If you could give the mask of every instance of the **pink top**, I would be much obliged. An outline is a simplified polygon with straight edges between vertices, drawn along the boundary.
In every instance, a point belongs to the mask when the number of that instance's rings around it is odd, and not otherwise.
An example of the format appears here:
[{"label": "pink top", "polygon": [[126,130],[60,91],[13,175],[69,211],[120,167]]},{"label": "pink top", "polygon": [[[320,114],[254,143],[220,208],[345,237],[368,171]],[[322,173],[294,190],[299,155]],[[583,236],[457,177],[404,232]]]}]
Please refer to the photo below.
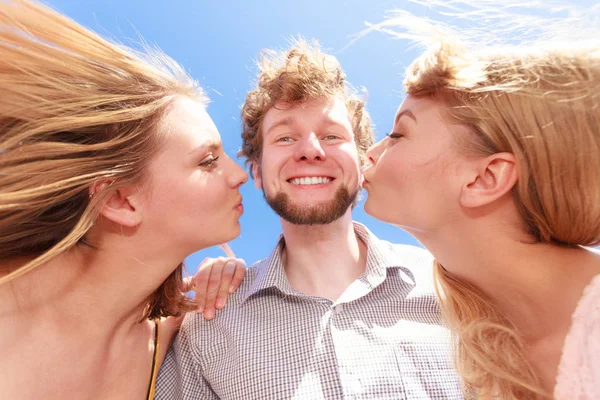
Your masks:
[{"label": "pink top", "polygon": [[565,341],[561,358],[558,369],[557,382],[554,395],[557,400],[600,400],[600,275],[597,275],[585,289],[573,315],[572,325]]}]

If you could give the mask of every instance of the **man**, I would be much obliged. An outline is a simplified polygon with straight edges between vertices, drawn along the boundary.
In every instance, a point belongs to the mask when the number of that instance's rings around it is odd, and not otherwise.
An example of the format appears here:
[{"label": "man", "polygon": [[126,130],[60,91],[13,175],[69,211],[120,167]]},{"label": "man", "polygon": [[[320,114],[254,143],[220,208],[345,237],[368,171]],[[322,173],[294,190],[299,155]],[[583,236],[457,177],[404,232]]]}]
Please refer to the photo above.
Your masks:
[{"label": "man", "polygon": [[288,51],[264,57],[256,89],[248,94],[242,112],[244,130],[242,154],[250,165],[257,189],[262,189],[267,202],[281,217],[283,235],[270,257],[251,266],[241,287],[211,322],[193,314],[188,316],[160,372],[156,399],[320,399],[357,398],[462,399],[458,379],[451,367],[448,331],[441,326],[431,276],[432,258],[424,249],[409,246],[395,245],[379,240],[363,226],[352,221],[351,212],[361,186],[361,167],[365,152],[373,140],[369,117],[362,102],[349,91],[338,60],[321,52],[318,46],[301,41]]}]

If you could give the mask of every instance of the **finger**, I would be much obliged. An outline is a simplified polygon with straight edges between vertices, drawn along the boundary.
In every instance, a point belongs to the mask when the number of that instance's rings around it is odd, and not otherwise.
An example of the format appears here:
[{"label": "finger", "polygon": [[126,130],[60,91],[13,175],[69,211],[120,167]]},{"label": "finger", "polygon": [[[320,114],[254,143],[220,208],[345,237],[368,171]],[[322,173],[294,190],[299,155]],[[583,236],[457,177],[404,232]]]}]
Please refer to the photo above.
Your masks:
[{"label": "finger", "polygon": [[216,309],[221,309],[225,306],[229,292],[229,288],[231,284],[236,268],[237,264],[237,259],[228,259],[223,268],[221,277],[221,281],[215,304]]},{"label": "finger", "polygon": [[220,257],[213,262],[212,268],[208,277],[208,283],[206,293],[206,298],[204,303],[203,312],[205,319],[212,319],[215,314],[215,304],[216,298],[218,294],[219,289],[221,280],[222,271],[227,259]]},{"label": "finger", "polygon": [[227,256],[227,257],[234,258],[235,258],[235,255],[230,247],[227,243],[224,243],[220,245],[220,248],[224,251]]},{"label": "finger", "polygon": [[204,310],[206,299],[206,294],[208,290],[208,286],[209,278],[214,260],[215,259],[207,258],[199,265],[197,272],[193,278],[195,290],[195,301],[198,305],[198,312],[203,312]]},{"label": "finger", "polygon": [[237,259],[238,263],[237,263],[235,272],[232,279],[228,290],[230,294],[234,292],[238,289],[242,282],[246,274],[247,268],[245,261],[241,259]]}]

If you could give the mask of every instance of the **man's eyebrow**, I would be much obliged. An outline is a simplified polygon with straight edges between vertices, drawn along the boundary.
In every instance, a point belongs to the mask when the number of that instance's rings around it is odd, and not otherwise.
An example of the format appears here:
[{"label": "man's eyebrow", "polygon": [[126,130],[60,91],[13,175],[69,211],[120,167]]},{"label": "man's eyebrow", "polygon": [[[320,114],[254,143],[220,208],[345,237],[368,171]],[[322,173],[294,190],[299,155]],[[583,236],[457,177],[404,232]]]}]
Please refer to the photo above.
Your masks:
[{"label": "man's eyebrow", "polygon": [[276,128],[282,126],[286,126],[293,125],[295,122],[295,118],[294,118],[290,116],[282,119],[278,121],[271,126],[269,128],[265,133],[266,136],[270,131],[271,131]]},{"label": "man's eyebrow", "polygon": [[405,116],[405,115],[412,119],[413,119],[414,122],[417,123],[417,119],[416,118],[410,109],[407,109],[402,111],[397,114],[395,119],[394,124],[395,125],[397,124],[401,117]]},{"label": "man's eyebrow", "polygon": [[328,117],[322,124],[325,126],[333,125],[340,126],[344,127],[344,123],[334,119],[329,119]]}]

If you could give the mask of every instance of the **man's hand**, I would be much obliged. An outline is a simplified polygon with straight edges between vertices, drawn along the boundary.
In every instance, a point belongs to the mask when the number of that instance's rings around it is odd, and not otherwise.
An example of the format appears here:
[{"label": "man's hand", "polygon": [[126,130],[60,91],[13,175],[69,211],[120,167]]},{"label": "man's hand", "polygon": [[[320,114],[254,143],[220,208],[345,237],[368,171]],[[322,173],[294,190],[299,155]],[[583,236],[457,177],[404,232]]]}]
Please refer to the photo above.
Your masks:
[{"label": "man's hand", "polygon": [[241,259],[229,257],[221,257],[217,258],[206,258],[200,265],[196,274],[191,280],[191,290],[195,290],[195,300],[198,305],[198,312],[202,313],[205,319],[210,320],[213,318],[217,309],[221,309],[225,306],[228,295],[234,293],[240,286],[246,273],[246,263]]}]

